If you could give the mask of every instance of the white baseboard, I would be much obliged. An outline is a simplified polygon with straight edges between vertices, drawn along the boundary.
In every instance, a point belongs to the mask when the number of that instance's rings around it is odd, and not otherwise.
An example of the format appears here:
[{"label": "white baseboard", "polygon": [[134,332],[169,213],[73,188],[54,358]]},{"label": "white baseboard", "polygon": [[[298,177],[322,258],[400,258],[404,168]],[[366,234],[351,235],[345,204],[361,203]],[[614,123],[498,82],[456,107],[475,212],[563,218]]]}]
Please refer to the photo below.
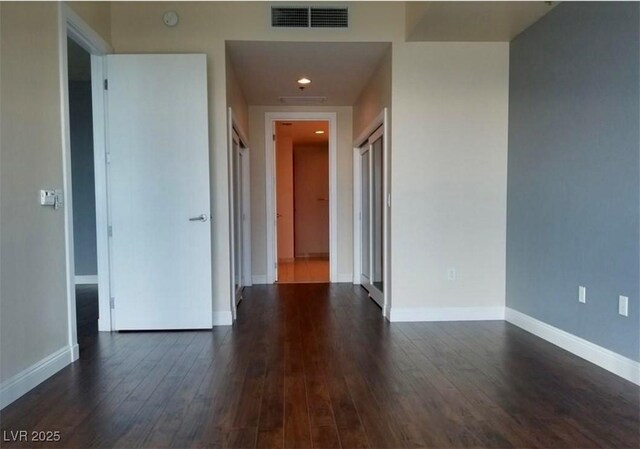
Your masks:
[{"label": "white baseboard", "polygon": [[265,275],[252,275],[252,284],[262,285],[263,284],[267,284],[267,276]]},{"label": "white baseboard", "polygon": [[352,283],[353,281],[353,275],[350,273],[338,273],[338,278],[337,282],[342,283]]},{"label": "white baseboard", "polygon": [[442,321],[473,321],[496,320],[504,320],[504,307],[448,307],[444,308],[432,307],[401,308],[395,307],[391,307],[389,311],[389,320],[392,322],[419,322]]},{"label": "white baseboard", "polygon": [[67,346],[55,352],[7,380],[0,385],[0,410],[16,400],[47,379],[74,361],[78,359],[78,348],[76,344],[74,347]]},{"label": "white baseboard", "polygon": [[506,321],[527,331],[600,367],[640,386],[640,363],[555,327],[522,313],[510,308],[506,308],[505,315]]},{"label": "white baseboard", "polygon": [[224,326],[233,324],[233,317],[231,311],[221,311],[215,312],[214,310],[213,315],[213,326]]},{"label": "white baseboard", "polygon": [[79,275],[75,276],[75,284],[77,285],[94,284],[98,284],[98,276],[96,275],[86,275],[78,276]]}]

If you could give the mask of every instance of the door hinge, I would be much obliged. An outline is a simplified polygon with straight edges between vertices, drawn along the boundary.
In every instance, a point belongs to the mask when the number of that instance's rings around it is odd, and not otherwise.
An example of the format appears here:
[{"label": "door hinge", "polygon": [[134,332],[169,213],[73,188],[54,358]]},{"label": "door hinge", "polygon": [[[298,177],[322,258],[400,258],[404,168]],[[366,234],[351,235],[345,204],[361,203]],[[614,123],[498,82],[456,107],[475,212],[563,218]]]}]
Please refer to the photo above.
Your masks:
[{"label": "door hinge", "polygon": [[108,79],[104,79],[104,90],[108,90]]},{"label": "door hinge", "polygon": [[105,153],[105,158],[106,164],[110,164],[111,162],[111,154],[112,153],[109,152]]},{"label": "door hinge", "polygon": [[108,237],[112,237],[113,235],[113,229],[111,225],[109,225],[107,231],[108,233]]},{"label": "door hinge", "polygon": [[276,263],[278,262],[274,263],[274,267],[277,271],[278,267],[278,263]]},{"label": "door hinge", "polygon": [[110,307],[111,309],[115,309],[115,297],[110,297]]},{"label": "door hinge", "polygon": [[273,137],[273,141],[276,141],[276,134],[273,134],[272,137]]}]

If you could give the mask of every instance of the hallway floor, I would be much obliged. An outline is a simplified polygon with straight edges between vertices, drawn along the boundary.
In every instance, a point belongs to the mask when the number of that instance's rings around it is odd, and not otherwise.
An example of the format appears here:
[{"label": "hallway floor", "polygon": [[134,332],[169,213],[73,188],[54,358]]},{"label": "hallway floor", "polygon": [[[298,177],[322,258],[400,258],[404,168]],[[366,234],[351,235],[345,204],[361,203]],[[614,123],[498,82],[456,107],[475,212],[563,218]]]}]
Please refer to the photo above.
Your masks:
[{"label": "hallway floor", "polygon": [[329,257],[312,257],[308,258],[297,258],[293,261],[278,261],[278,284],[293,283],[326,283],[330,281]]},{"label": "hallway floor", "polygon": [[544,341],[505,322],[388,323],[362,289],[348,284],[310,284],[247,287],[235,326],[217,327],[211,331],[123,333],[101,334],[95,345],[81,352],[81,359],[0,412],[2,431],[60,430],[61,441],[40,444],[3,442],[3,447],[126,448],[203,448],[311,448],[419,448],[635,448],[639,446],[639,388]]}]

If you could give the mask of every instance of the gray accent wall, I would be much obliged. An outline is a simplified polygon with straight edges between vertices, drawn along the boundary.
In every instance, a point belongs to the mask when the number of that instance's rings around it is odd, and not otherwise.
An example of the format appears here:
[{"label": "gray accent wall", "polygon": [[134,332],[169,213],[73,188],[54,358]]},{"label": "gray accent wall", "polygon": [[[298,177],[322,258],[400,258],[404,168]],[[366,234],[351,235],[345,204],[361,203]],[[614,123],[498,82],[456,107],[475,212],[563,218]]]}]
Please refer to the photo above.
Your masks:
[{"label": "gray accent wall", "polygon": [[[509,307],[634,360],[640,360],[639,259],[640,162],[639,65],[640,58],[639,3],[567,3],[561,4],[511,42],[509,120],[506,302]],[[629,317],[618,315],[618,295],[629,296]],[[578,285],[587,287],[587,304],[578,303]]]}]

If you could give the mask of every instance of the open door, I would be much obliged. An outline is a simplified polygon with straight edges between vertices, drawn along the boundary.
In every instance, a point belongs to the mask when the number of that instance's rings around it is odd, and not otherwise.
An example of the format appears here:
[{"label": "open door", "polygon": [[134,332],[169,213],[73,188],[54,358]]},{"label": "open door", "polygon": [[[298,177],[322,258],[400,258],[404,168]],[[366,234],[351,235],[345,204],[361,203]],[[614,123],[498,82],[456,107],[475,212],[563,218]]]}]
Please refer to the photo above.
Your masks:
[{"label": "open door", "polygon": [[206,55],[107,55],[108,85],[108,142],[110,198],[113,314],[115,330],[176,329],[210,328],[212,324],[210,193]]}]

